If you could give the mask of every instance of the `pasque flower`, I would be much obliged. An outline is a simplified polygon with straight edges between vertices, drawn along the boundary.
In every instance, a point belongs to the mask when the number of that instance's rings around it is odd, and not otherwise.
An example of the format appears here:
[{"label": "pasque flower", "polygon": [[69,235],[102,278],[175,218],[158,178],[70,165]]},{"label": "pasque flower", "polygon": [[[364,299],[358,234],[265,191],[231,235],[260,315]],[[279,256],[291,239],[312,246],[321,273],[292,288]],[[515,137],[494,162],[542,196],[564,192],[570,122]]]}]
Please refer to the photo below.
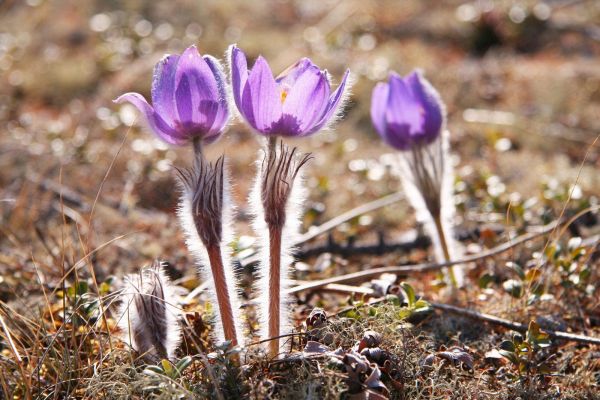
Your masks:
[{"label": "pasque flower", "polygon": [[318,68],[309,58],[303,58],[275,78],[267,62],[262,56],[258,57],[252,69],[248,70],[247,60],[244,52],[232,44],[230,50],[231,83],[236,106],[247,123],[259,133],[268,136],[308,136],[324,128],[336,115],[344,97],[349,71],[346,72],[338,88],[332,93],[327,72]]},{"label": "pasque flower", "polygon": [[260,55],[249,71],[246,57],[242,50],[233,45],[229,49],[231,84],[235,103],[244,120],[258,133],[268,138],[264,158],[258,165],[257,178],[250,199],[255,215],[254,228],[261,238],[262,261],[258,271],[258,290],[261,296],[258,312],[262,339],[271,338],[268,345],[269,356],[277,357],[281,350],[279,335],[289,332],[291,318],[287,308],[289,300],[285,293],[289,283],[290,266],[293,260],[291,256],[292,238],[298,231],[300,224],[300,212],[304,197],[300,168],[310,160],[310,155],[301,155],[283,144],[277,145],[277,136],[301,137],[313,134],[324,128],[335,119],[347,92],[349,70],[345,73],[338,88],[332,92],[327,72],[319,69],[308,57],[301,59],[275,78],[266,60]]},{"label": "pasque flower", "polygon": [[[452,220],[454,216],[452,192],[451,166],[448,160],[448,135],[445,129],[446,117],[445,107],[438,93],[419,71],[415,71],[403,78],[395,73],[390,74],[388,83],[378,83],[373,90],[371,108],[371,115],[373,124],[379,134],[386,143],[399,150],[398,163],[398,172],[409,200],[433,241],[436,257],[440,262],[449,261],[454,258],[455,247],[452,232]],[[459,278],[453,268],[448,269],[448,275],[450,282],[457,286]]]},{"label": "pasque flower", "polygon": [[386,143],[400,150],[407,150],[415,145],[431,143],[442,134],[445,111],[438,92],[424,79],[419,71],[414,71],[404,78],[395,73],[390,74],[389,83],[379,82],[373,90],[371,109],[372,121],[377,131]]},{"label": "pasque flower", "polygon": [[202,145],[216,140],[225,128],[230,116],[225,75],[219,62],[211,56],[201,56],[195,46],[191,46],[180,55],[168,55],[155,66],[151,92],[152,106],[139,93],[127,93],[116,99],[117,103],[130,102],[142,112],[151,128],[160,138],[169,143],[177,145],[193,144],[194,162],[191,168],[176,168],[182,188],[181,200],[178,215],[186,237],[186,243],[190,251],[196,259],[201,276],[208,285],[209,297],[215,306],[215,337],[220,342],[228,341],[234,346],[240,344],[242,331],[240,324],[236,279],[230,260],[229,243],[233,234],[231,227],[231,208],[228,189],[229,184],[223,156],[213,165],[204,158]]},{"label": "pasque flower", "polygon": [[116,99],[117,103],[129,102],[142,112],[150,127],[158,137],[171,144],[178,145],[184,145],[196,138],[208,143],[214,141],[219,137],[228,121],[230,116],[227,99],[226,81],[221,65],[216,59],[209,55],[201,56],[195,46],[191,46],[180,55],[167,55],[155,66],[151,91],[152,105],[147,102],[143,96],[138,93],[126,93]]}]

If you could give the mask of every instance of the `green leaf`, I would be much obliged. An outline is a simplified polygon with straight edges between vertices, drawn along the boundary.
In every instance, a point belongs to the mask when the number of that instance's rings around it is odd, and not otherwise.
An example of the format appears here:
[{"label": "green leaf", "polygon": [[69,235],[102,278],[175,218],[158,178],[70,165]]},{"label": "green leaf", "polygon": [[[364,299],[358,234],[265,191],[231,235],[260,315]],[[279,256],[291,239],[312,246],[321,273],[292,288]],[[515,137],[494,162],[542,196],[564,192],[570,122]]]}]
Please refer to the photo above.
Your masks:
[{"label": "green leaf", "polygon": [[407,297],[407,300],[409,307],[413,307],[416,301],[416,296],[414,290],[411,285],[405,282],[402,282],[401,285]]},{"label": "green leaf", "polygon": [[580,282],[587,282],[591,275],[591,271],[589,267],[587,266],[585,266],[579,273]]},{"label": "green leaf", "polygon": [[388,302],[394,305],[395,306],[401,306],[401,303],[399,297],[395,295],[389,294],[385,296],[385,298],[387,302]]},{"label": "green leaf", "polygon": [[417,309],[429,309],[430,307],[430,305],[426,300],[422,299],[418,299],[414,304],[414,308]]},{"label": "green leaf", "polygon": [[173,366],[169,360],[165,359],[163,359],[162,361],[161,359],[161,364],[162,368],[167,375],[172,376],[173,374],[174,371],[175,373]]},{"label": "green leaf", "polygon": [[525,280],[525,275],[524,271],[520,265],[514,262],[507,262],[506,265],[507,268],[511,269],[515,272],[516,272],[519,277],[521,280]]},{"label": "green leaf", "polygon": [[484,273],[478,280],[478,286],[482,289],[487,288],[487,287],[490,283],[494,281],[494,277],[490,274],[488,273]]},{"label": "green leaf", "polygon": [[360,313],[355,309],[350,309],[352,310],[348,310],[345,314],[346,317],[349,318],[357,320],[360,320],[361,318]]},{"label": "green leaf", "polygon": [[193,360],[194,359],[190,356],[186,356],[177,362],[176,366],[175,366],[178,372],[181,373],[188,367],[190,366]]},{"label": "green leaf", "polygon": [[502,350],[515,353],[515,344],[511,341],[507,340],[503,340],[505,341],[502,341],[499,347]]},{"label": "green leaf", "polygon": [[505,350],[499,350],[499,352],[500,354],[511,362],[515,364],[516,364],[519,362],[517,357],[515,353]]},{"label": "green leaf", "polygon": [[412,314],[412,310],[409,308],[406,307],[401,309],[398,312],[398,318],[402,319],[406,319],[410,317]]},{"label": "green leaf", "polygon": [[164,373],[163,369],[161,367],[154,365],[149,365],[151,366],[147,366],[144,370],[144,373],[147,375],[163,375]]},{"label": "green leaf", "polygon": [[514,344],[518,345],[522,343],[523,343],[523,336],[519,333],[514,333],[512,339],[514,340],[512,340]]},{"label": "green leaf", "polygon": [[509,279],[503,283],[503,287],[505,291],[511,295],[512,297],[519,298],[522,296],[523,292],[522,282],[517,280],[511,279]]}]

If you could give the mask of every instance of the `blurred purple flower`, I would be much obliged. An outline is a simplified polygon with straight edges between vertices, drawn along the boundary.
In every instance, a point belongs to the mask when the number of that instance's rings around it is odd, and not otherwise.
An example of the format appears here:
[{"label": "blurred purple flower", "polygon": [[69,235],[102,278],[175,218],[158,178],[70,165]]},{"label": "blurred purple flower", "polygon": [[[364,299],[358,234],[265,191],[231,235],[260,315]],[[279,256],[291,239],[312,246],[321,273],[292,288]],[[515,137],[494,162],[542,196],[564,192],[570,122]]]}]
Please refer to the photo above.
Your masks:
[{"label": "blurred purple flower", "polygon": [[422,75],[419,71],[414,71],[404,78],[395,73],[391,74],[388,83],[381,82],[376,85],[372,93],[371,114],[373,124],[383,140],[391,146],[401,150],[409,150],[412,146],[431,143],[440,136],[445,120],[445,108],[438,93]]},{"label": "blurred purple flower", "polygon": [[327,72],[321,70],[307,58],[302,58],[275,79],[268,64],[262,56],[258,57],[252,69],[249,72],[245,53],[233,44],[230,49],[231,74],[233,95],[237,107],[244,119],[258,132],[267,136],[308,136],[324,128],[336,115],[343,98],[349,74],[348,69],[338,87],[332,94]]},{"label": "blurred purple flower", "polygon": [[176,145],[184,145],[197,136],[207,143],[217,140],[230,118],[227,100],[225,77],[223,70],[219,62],[211,56],[206,55],[202,57],[195,46],[190,46],[180,55],[168,55],[155,65],[151,91],[152,105],[148,104],[142,95],[135,93],[126,93],[115,99],[116,103],[130,102],[143,113],[151,129],[165,142]]}]

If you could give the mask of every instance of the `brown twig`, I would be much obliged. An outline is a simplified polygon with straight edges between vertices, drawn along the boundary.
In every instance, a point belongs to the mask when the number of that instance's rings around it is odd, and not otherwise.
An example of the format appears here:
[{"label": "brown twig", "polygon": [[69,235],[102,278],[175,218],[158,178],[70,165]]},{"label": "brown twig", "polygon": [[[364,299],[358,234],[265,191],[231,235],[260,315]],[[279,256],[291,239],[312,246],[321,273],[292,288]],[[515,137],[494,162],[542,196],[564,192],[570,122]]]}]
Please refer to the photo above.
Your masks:
[{"label": "brown twig", "polygon": [[[463,308],[451,305],[438,303],[430,303],[433,308],[461,315],[470,318],[487,322],[496,325],[520,332],[525,332],[529,329],[527,325],[488,314],[482,313],[475,310]],[[593,337],[559,331],[548,330],[544,330],[551,338],[572,341],[589,344],[600,345],[600,338]]]},{"label": "brown twig", "polygon": [[302,285],[289,289],[288,293],[296,293],[308,290],[315,290],[334,283],[344,283],[361,281],[385,273],[420,273],[432,271],[436,271],[449,266],[468,263],[495,256],[521,244],[545,235],[554,230],[559,223],[554,222],[542,227],[540,231],[522,235],[509,242],[504,243],[480,254],[449,262],[439,263],[426,263],[413,265],[381,267],[320,280]]},{"label": "brown twig", "polygon": [[[312,228],[307,232],[299,236],[292,244],[296,246],[311,240],[325,233],[334,229],[340,225],[350,220],[359,216],[387,206],[397,202],[404,198],[404,194],[401,192],[396,192],[359,206],[343,213],[320,225]],[[254,254],[240,260],[241,266],[246,266],[255,263],[259,261],[259,254]]]},{"label": "brown twig", "polygon": [[[475,310],[441,303],[429,303],[433,308],[444,311],[449,312],[503,327],[509,329],[520,332],[527,332],[529,326],[521,323],[479,312]],[[596,345],[600,345],[600,338],[576,334],[569,333],[561,331],[548,330],[544,330],[551,338]],[[378,298],[362,304],[360,307],[371,306],[384,302],[387,298]],[[338,316],[353,309],[357,308],[357,306],[353,306],[342,309],[333,315]]]}]

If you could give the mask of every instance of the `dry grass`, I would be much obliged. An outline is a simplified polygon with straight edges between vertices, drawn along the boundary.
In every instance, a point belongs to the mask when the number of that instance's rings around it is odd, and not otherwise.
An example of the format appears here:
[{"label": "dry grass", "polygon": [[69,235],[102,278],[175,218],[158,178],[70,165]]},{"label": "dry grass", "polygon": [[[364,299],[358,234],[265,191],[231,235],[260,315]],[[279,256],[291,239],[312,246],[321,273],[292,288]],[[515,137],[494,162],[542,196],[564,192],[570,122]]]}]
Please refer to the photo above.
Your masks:
[{"label": "dry grass", "polygon": [[[458,1],[316,1],[294,0],[269,3],[237,1],[171,2],[124,1],[118,5],[101,1],[79,2],[56,0],[0,1],[0,86],[0,100],[0,398],[104,398],[352,398],[348,376],[323,355],[299,356],[305,343],[294,337],[294,357],[271,363],[254,345],[244,356],[244,366],[237,366],[210,342],[212,309],[203,293],[185,304],[184,340],[177,357],[193,356],[193,363],[177,378],[145,373],[147,366],[119,340],[113,311],[118,303],[119,279],[160,257],[184,294],[200,285],[173,212],[178,198],[171,164],[184,168],[191,158],[187,149],[172,149],[150,137],[129,108],[115,109],[110,100],[126,91],[149,92],[152,66],[165,52],[177,52],[196,42],[203,53],[219,55],[234,41],[253,58],[261,52],[278,71],[302,56],[310,56],[338,79],[347,66],[355,73],[356,82],[346,114],[336,129],[292,144],[316,157],[307,170],[310,195],[304,222],[305,230],[354,207],[400,189],[389,165],[390,150],[379,142],[369,122],[369,98],[373,85],[393,69],[403,74],[420,66],[448,104],[451,144],[456,162],[456,197],[461,232],[476,233],[463,241],[467,251],[475,254],[509,240],[529,227],[572,216],[599,202],[598,146],[591,146],[600,128],[600,44],[594,35],[600,10],[594,1],[548,2],[553,8],[549,21],[532,19],[537,1],[500,1],[478,21],[464,20],[481,3]],[[542,376],[519,371],[507,361],[485,357],[513,334],[506,330],[438,312],[411,326],[400,319],[401,306],[386,303],[333,317],[341,309],[363,301],[360,297],[320,290],[298,294],[293,310],[298,327],[314,307],[324,307],[331,316],[317,339],[332,350],[349,351],[369,328],[383,334],[382,349],[389,353],[397,372],[381,376],[392,398],[597,399],[600,382],[600,360],[597,347],[555,341],[535,356],[548,361],[552,372]],[[597,254],[598,214],[590,211],[550,241],[530,243],[468,267],[468,286],[455,294],[435,285],[435,275],[398,276],[428,300],[453,303],[524,323],[536,319],[542,327],[600,336],[600,274]],[[225,153],[235,183],[234,200],[240,207],[235,229],[239,236],[251,234],[245,203],[259,146],[243,124],[234,124],[223,139],[206,149],[209,161]],[[423,262],[430,258],[428,249],[415,248],[409,251],[347,257],[322,255],[302,260],[295,277],[300,280],[320,279],[376,266]],[[409,205],[399,202],[338,226],[331,234],[338,241],[374,242],[380,234],[392,241],[416,226]],[[437,357],[430,369],[421,365],[426,356],[454,346],[464,347],[474,360],[473,372]],[[246,299],[251,300],[252,265],[241,271]],[[568,247],[570,238],[583,237],[585,253],[575,257]],[[237,255],[255,246],[246,236],[235,244]],[[521,6],[529,15],[521,24],[510,20],[518,13]],[[508,262],[516,262],[530,278],[524,278]],[[251,331],[258,328],[249,307]],[[530,300],[537,287],[545,292]]]}]

